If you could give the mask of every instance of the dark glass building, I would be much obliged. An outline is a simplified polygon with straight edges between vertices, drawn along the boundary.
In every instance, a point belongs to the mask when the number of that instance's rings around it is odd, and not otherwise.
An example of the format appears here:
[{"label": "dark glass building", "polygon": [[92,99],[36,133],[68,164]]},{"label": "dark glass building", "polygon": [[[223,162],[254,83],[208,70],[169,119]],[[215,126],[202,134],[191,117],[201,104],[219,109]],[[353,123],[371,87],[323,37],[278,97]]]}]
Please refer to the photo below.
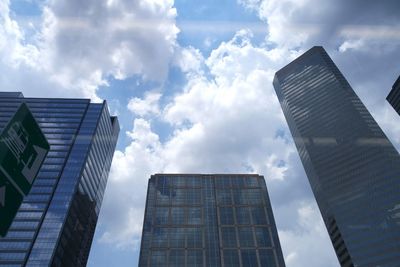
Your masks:
[{"label": "dark glass building", "polygon": [[399,76],[393,85],[391,92],[389,94],[386,99],[393,107],[400,116],[400,76]]},{"label": "dark glass building", "polygon": [[0,92],[0,130],[2,130],[22,102],[27,104],[50,144],[50,150],[39,172],[30,192],[25,198],[6,236],[0,239],[0,266],[85,266],[87,261],[109,171],[119,131],[118,118],[110,116],[106,102],[96,104],[87,99],[26,98],[20,93]]},{"label": "dark glass building", "polygon": [[291,63],[277,72],[273,84],[316,199],[341,266],[380,266],[389,267],[400,266],[400,156],[329,56],[322,47],[313,47]]},{"label": "dark glass building", "polygon": [[178,267],[189,266],[199,266],[210,267],[219,266],[278,267],[285,266],[264,178],[258,175],[184,174],[157,174],[150,177],[148,188],[139,263],[139,267],[152,266],[174,266]]}]

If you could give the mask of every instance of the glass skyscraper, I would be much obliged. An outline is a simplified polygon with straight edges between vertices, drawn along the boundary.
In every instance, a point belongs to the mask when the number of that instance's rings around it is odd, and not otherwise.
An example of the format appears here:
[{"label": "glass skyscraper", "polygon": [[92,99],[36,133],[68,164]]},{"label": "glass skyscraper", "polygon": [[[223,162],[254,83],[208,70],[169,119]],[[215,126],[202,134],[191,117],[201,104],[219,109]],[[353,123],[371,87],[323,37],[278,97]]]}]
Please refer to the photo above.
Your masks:
[{"label": "glass skyscraper", "polygon": [[400,115],[400,75],[394,84],[391,91],[387,97],[387,101],[391,104],[398,114]]},{"label": "glass skyscraper", "polygon": [[198,174],[155,174],[149,179],[139,263],[139,267],[152,266],[174,266],[178,267],[191,266],[215,267],[220,266],[277,267],[285,266],[264,178],[258,175]]},{"label": "glass skyscraper", "polygon": [[313,47],[291,63],[276,73],[273,84],[316,199],[341,266],[371,266],[392,267],[400,265],[400,156],[329,56],[322,47]]},{"label": "glass skyscraper", "polygon": [[0,92],[0,131],[4,128],[19,106],[23,101],[27,104],[50,144],[50,150],[40,170],[29,194],[25,197],[11,226],[6,236],[0,239],[0,266],[85,266],[86,264],[96,224],[119,131],[118,118],[110,116],[106,102],[100,103],[91,103],[88,99],[25,98],[22,93]]}]

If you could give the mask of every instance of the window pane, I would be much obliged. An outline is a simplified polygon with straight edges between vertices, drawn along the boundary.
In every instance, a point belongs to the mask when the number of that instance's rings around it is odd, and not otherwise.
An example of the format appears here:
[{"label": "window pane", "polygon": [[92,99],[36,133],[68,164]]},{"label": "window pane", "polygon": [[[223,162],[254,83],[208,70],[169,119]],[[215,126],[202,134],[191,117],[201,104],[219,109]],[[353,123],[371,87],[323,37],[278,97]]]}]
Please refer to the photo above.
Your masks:
[{"label": "window pane", "polygon": [[223,252],[224,266],[235,267],[239,267],[240,265],[239,261],[238,252],[237,250],[224,250]]},{"label": "window pane", "polygon": [[233,208],[231,207],[221,207],[219,208],[220,216],[220,221],[222,225],[233,225],[234,223],[233,212]]},{"label": "window pane", "polygon": [[271,246],[271,242],[269,232],[268,227],[256,227],[255,229],[255,233],[258,247],[269,247]]},{"label": "window pane", "polygon": [[169,238],[170,236],[169,246],[175,248],[184,248],[185,246],[185,233],[184,228],[170,228],[169,231]]},{"label": "window pane", "polygon": [[157,225],[161,225],[168,224],[169,222],[169,208],[167,207],[157,207],[156,211],[155,220],[155,224]]},{"label": "window pane", "polygon": [[187,204],[190,205],[200,205],[201,203],[201,193],[200,189],[195,188],[193,189],[188,189],[187,192]]},{"label": "window pane", "polygon": [[151,257],[151,266],[166,266],[166,252],[168,251],[153,251]]},{"label": "window pane", "polygon": [[[243,267],[251,267],[258,266],[256,254],[256,251],[254,250],[242,250],[241,253]],[[263,267],[265,266],[263,265],[262,265]]]},{"label": "window pane", "polygon": [[252,217],[253,221],[253,224],[259,225],[262,224],[267,224],[266,213],[265,215],[264,207],[260,206],[261,207],[254,207],[250,208],[251,210]]},{"label": "window pane", "polygon": [[266,267],[276,267],[277,265],[275,259],[274,254],[272,250],[261,249],[260,251],[259,249],[259,257],[261,266]]},{"label": "window pane", "polygon": [[237,223],[240,224],[250,224],[250,211],[248,207],[237,207],[236,210],[236,215]]},{"label": "window pane", "polygon": [[174,250],[174,249],[170,251],[169,258],[169,266],[172,267],[180,267],[185,265],[185,250]]},{"label": "window pane", "polygon": [[224,248],[237,247],[236,236],[236,232],[234,227],[222,227],[221,229],[222,241],[222,245]]},{"label": "window pane", "polygon": [[196,267],[204,266],[203,265],[203,251],[201,250],[188,250],[187,253],[187,266]]},{"label": "window pane", "polygon": [[230,189],[219,189],[221,190],[217,190],[217,203],[220,205],[231,205],[232,203],[231,197],[231,193]]},{"label": "window pane", "polygon": [[253,232],[251,227],[239,227],[238,229],[240,245],[242,247],[253,247],[254,245]]},{"label": "window pane", "polygon": [[202,234],[202,229],[200,228],[188,228],[186,229],[187,243],[187,247],[192,248],[202,248],[203,246],[202,239],[203,241]]},{"label": "window pane", "polygon": [[171,197],[172,201],[172,205],[182,205],[186,204],[186,190],[184,189],[175,189],[170,193],[172,193]]},{"label": "window pane", "polygon": [[174,224],[184,224],[186,223],[185,216],[185,208],[183,207],[175,207],[171,208],[171,223]]},{"label": "window pane", "polygon": [[201,208],[188,208],[188,224],[202,224],[202,212]]},{"label": "window pane", "polygon": [[154,227],[153,231],[152,242],[152,246],[155,247],[167,247],[168,245],[168,233],[167,228]]},{"label": "window pane", "polygon": [[247,205],[247,198],[242,189],[236,189],[232,190],[233,194],[234,202],[236,205]]}]

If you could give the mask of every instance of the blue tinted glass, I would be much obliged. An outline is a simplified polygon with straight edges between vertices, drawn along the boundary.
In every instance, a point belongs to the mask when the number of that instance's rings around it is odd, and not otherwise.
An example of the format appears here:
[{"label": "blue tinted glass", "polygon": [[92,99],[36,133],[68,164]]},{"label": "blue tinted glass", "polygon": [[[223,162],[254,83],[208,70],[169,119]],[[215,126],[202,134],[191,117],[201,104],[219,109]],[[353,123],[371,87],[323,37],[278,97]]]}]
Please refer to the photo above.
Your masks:
[{"label": "blue tinted glass", "polygon": [[[244,249],[246,250],[241,250],[241,254],[243,267],[251,267],[258,266],[256,252],[255,250],[248,250]],[[262,265],[263,267],[265,266],[263,265]]]},{"label": "blue tinted glass", "polygon": [[221,227],[222,242],[222,246],[228,248],[230,248],[237,247],[236,234],[235,228],[233,227]]},{"label": "blue tinted glass", "polygon": [[233,225],[234,223],[233,208],[231,207],[221,207],[219,208],[220,216],[220,223],[223,225]]},{"label": "blue tinted glass", "polygon": [[235,267],[239,267],[240,265],[238,253],[238,250],[224,250],[223,253],[224,266]]},{"label": "blue tinted glass", "polygon": [[253,247],[254,245],[254,241],[252,228],[250,227],[239,227],[238,230],[239,238],[239,242],[241,247]]}]

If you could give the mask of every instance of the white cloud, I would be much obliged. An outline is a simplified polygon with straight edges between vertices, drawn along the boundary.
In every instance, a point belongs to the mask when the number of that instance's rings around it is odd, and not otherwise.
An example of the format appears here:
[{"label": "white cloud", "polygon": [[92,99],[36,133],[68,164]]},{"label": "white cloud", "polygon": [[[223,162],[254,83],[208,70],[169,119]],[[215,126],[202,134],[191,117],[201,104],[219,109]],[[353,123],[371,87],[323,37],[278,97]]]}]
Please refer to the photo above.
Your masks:
[{"label": "white cloud", "polygon": [[[92,0],[83,2],[76,0],[49,1],[44,5],[40,23],[35,34],[26,39],[23,31],[17,21],[10,18],[9,0],[1,3],[0,47],[1,69],[10,74],[10,79],[19,80],[18,85],[22,85],[22,89],[17,87],[11,82],[4,78],[4,83],[8,82],[9,90],[22,90],[29,95],[43,95],[43,90],[48,92],[52,95],[62,96],[89,97],[98,101],[96,93],[99,86],[108,86],[108,78],[124,79],[133,75],[140,75],[146,80],[152,80],[162,83],[167,76],[168,70],[176,45],[176,38],[179,31],[175,24],[176,12],[172,0],[154,1],[149,0],[133,1],[122,0],[106,1],[97,1]],[[29,75],[36,76],[35,80],[42,80],[36,87],[29,79]],[[28,75],[20,74],[28,71]]]},{"label": "white cloud", "polygon": [[159,100],[161,96],[161,93],[155,92],[147,92],[144,97],[144,99],[137,98],[137,97],[130,99],[129,103],[128,104],[128,109],[134,113],[140,116],[153,115],[157,115],[160,113],[159,104]]}]

